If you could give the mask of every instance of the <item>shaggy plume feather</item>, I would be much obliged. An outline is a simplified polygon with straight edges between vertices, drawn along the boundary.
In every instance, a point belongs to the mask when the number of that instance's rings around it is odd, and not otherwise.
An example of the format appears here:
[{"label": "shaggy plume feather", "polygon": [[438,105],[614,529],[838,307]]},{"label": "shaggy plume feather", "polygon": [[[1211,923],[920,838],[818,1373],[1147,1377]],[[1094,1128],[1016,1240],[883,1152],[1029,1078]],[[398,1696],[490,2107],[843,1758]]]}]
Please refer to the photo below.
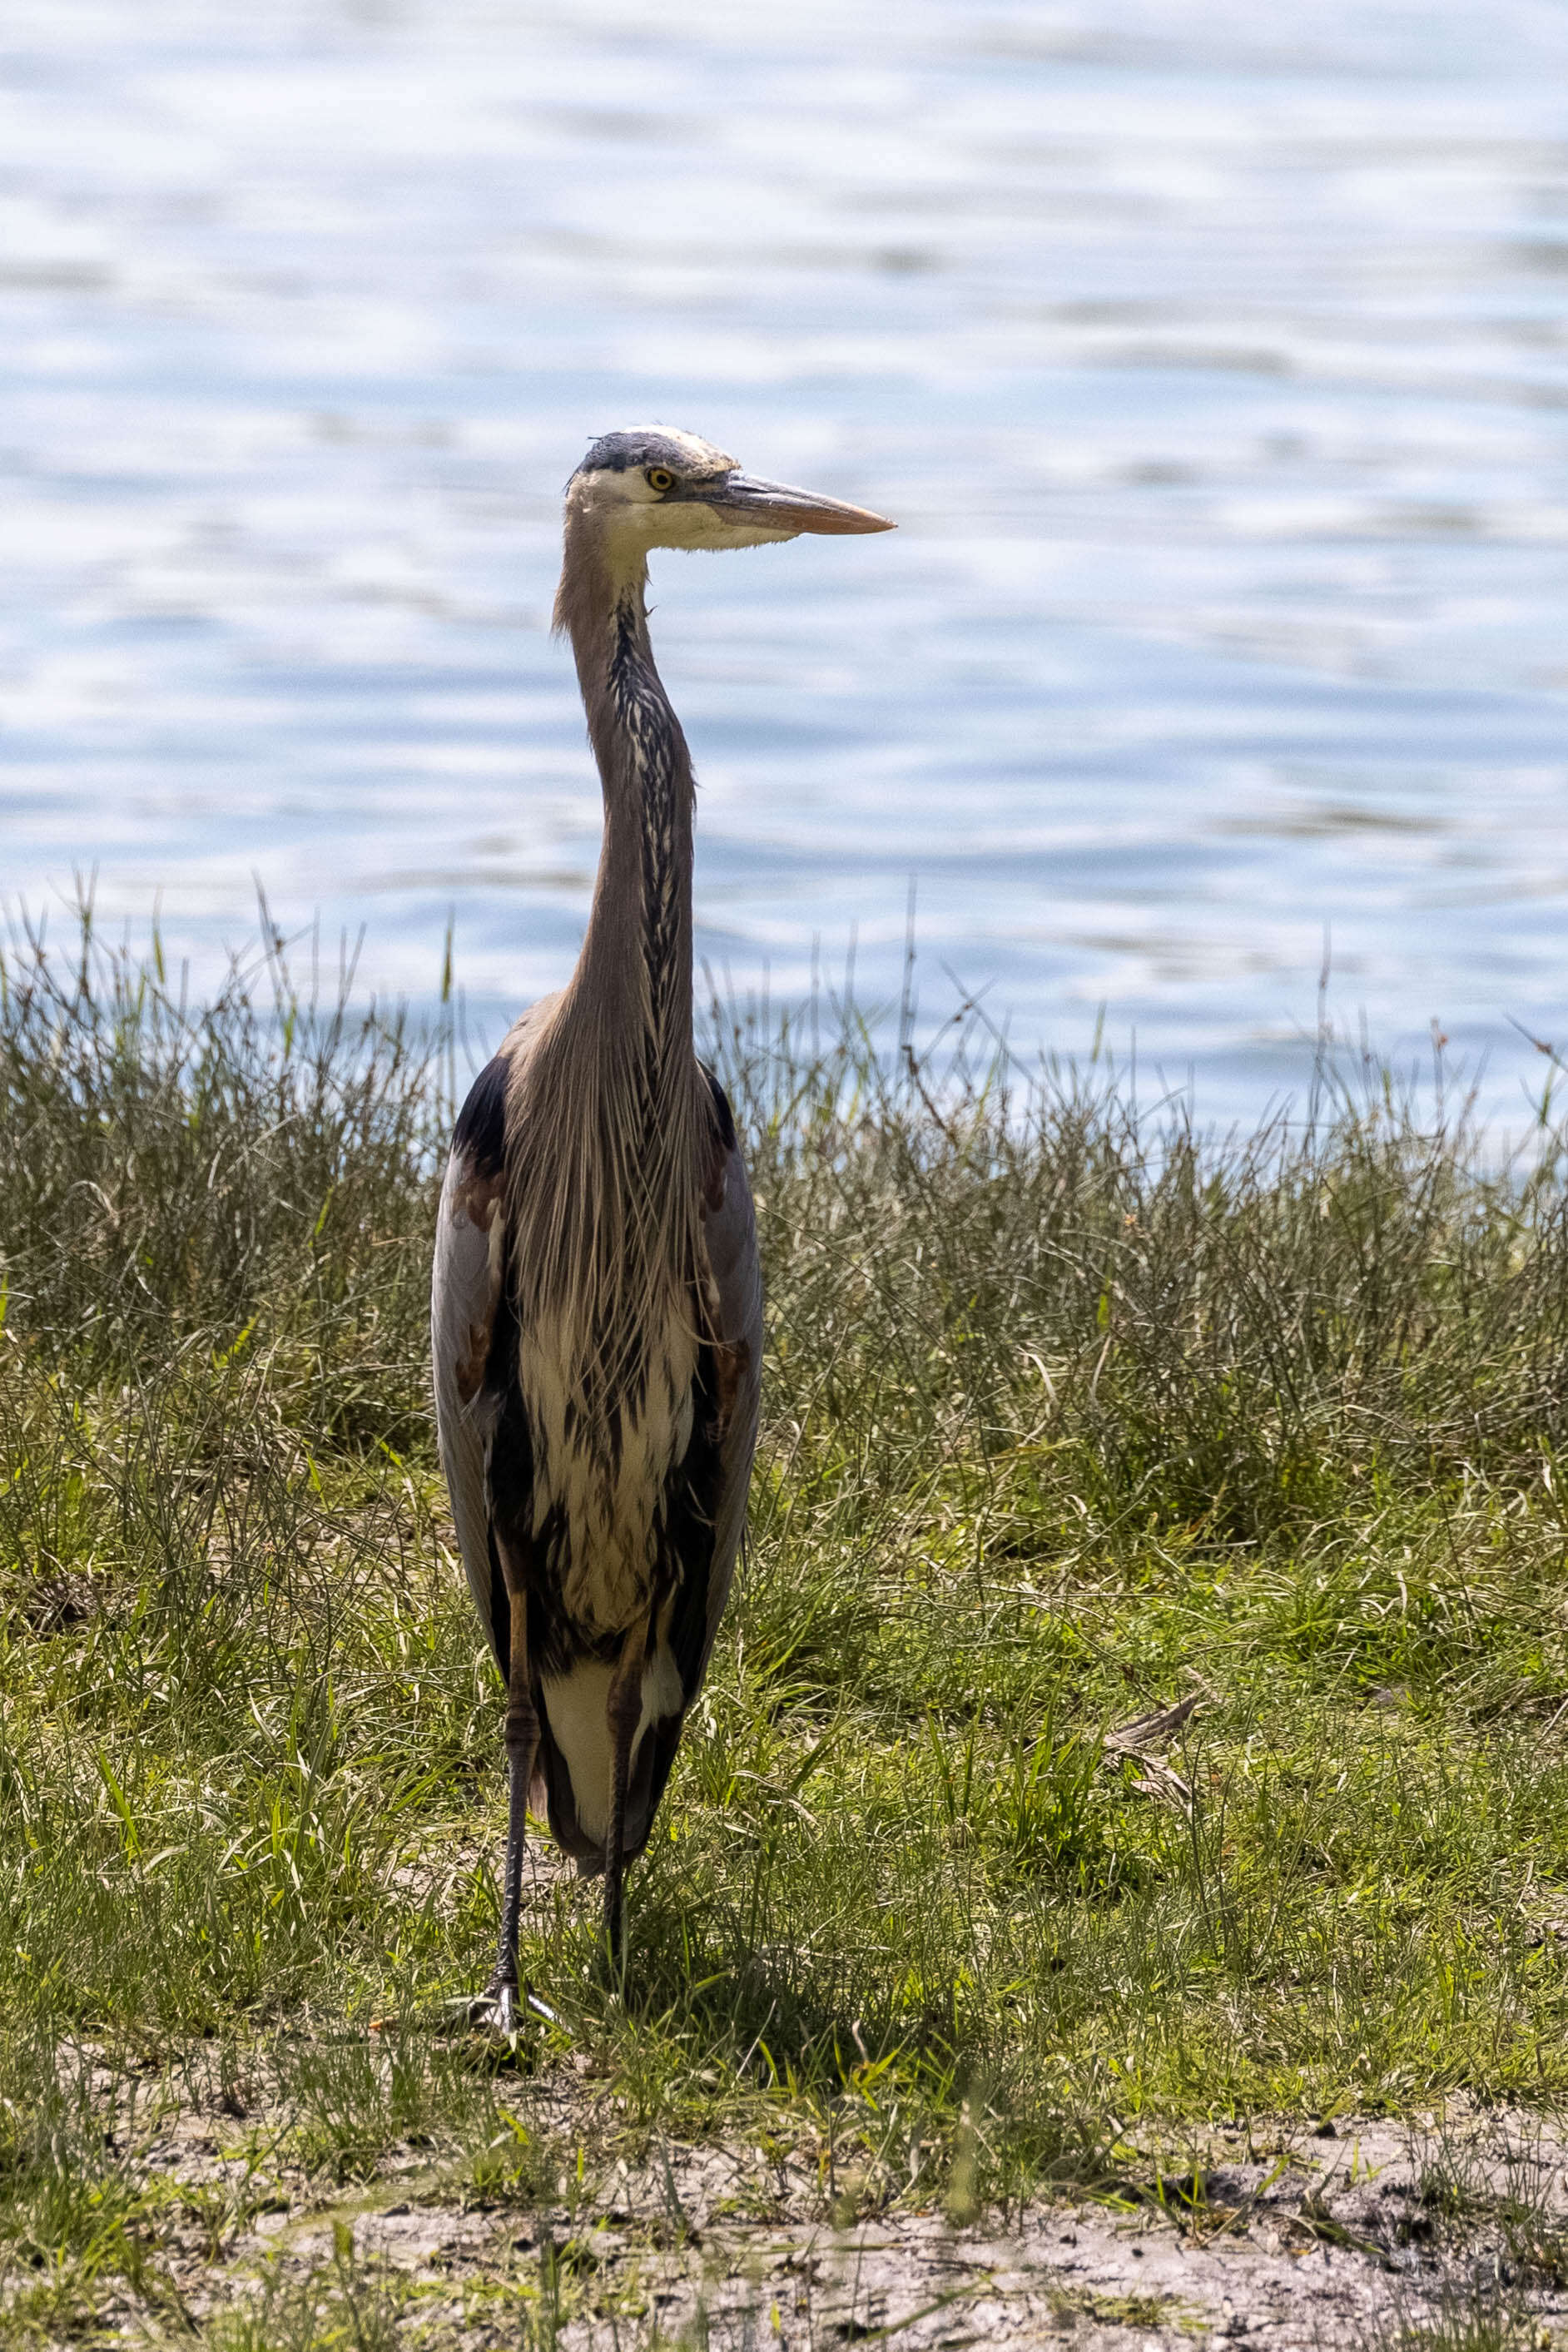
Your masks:
[{"label": "shaggy plume feather", "polygon": [[604,1430],[616,1399],[636,1395],[646,1381],[648,1333],[673,1324],[696,1346],[704,1336],[700,1203],[715,1143],[696,1065],[682,1069],[678,1056],[643,1050],[605,1023],[595,1051],[585,1051],[581,1027],[563,1021],[563,1003],[515,1081],[510,1098],[509,1230],[511,1235],[510,1286],[522,1328],[543,1319],[570,1330],[575,1360],[569,1397],[588,1430]]}]

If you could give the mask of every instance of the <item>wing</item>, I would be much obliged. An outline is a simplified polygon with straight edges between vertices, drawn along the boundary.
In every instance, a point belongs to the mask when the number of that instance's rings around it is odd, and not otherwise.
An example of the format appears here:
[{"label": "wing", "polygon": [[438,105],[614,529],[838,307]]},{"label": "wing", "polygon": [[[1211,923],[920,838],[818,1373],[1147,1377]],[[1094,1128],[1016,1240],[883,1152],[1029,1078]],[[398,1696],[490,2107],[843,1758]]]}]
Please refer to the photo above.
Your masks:
[{"label": "wing", "polygon": [[439,1453],[450,1496],[461,1556],[473,1601],[504,1677],[510,1624],[505,1588],[491,1538],[488,1469],[498,1410],[497,1394],[486,1385],[486,1373],[506,1266],[505,1140],[507,1096],[520,1057],[529,1051],[554,998],[531,1007],[475,1080],[457,1121],[441,1193],[432,1274],[432,1365]]},{"label": "wing", "polygon": [[716,1292],[718,1336],[730,1360],[719,1370],[723,1427],[714,1517],[714,1550],[709,1578],[701,1651],[689,1683],[687,1661],[680,1662],[688,1705],[705,1671],[730,1591],[745,1521],[747,1497],[758,1430],[763,1349],[763,1288],[753,1203],[728,1099],[717,1079],[708,1073],[718,1121],[719,1170],[704,1202],[704,1234]]},{"label": "wing", "polygon": [[489,1527],[487,1465],[495,1417],[495,1402],[485,1391],[484,1376],[505,1265],[502,1140],[507,1068],[499,1055],[479,1076],[459,1117],[441,1192],[432,1280],[432,1362],[439,1452],[452,1505],[459,1549],[473,1600],[504,1674]]},{"label": "wing", "polygon": [[712,1092],[716,1129],[711,1176],[704,1192],[703,1228],[714,1288],[717,1346],[704,1348],[699,1375],[697,1427],[685,1462],[672,1482],[668,1538],[680,1571],[668,1628],[668,1654],[679,1686],[679,1703],[657,1713],[634,1759],[627,1804],[627,1856],[639,1853],[647,1842],[681,1737],[685,1716],[701,1685],[729,1593],[745,1523],[747,1495],[758,1427],[763,1342],[763,1295],[753,1207],[728,1102],[717,1080],[705,1072]]}]

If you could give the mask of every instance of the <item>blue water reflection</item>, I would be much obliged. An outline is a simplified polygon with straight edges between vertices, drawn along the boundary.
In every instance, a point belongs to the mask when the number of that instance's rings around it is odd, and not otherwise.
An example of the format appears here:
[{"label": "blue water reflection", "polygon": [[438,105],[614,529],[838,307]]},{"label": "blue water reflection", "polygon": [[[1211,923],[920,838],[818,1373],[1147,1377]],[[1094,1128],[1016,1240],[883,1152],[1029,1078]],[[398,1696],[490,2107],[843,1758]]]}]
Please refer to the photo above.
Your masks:
[{"label": "blue water reflection", "polygon": [[1510,1023],[1568,1040],[1568,18],[1552,1],[1328,0],[1300,24],[1258,0],[924,0],[898,13],[869,5],[414,0],[400,5],[10,0],[0,33],[0,890],[35,907],[93,867],[101,913],[143,927],[159,893],[168,944],[207,970],[251,927],[257,880],[282,922],[368,929],[366,977],[427,1001],[449,913],[478,1028],[563,974],[580,936],[598,819],[568,661],[547,639],[560,483],[592,430],[654,415],[694,426],[754,465],[897,514],[900,536],[662,563],[656,640],[700,764],[699,946],[736,984],[787,996],[855,947],[862,991],[896,995],[914,877],[926,1018],[981,987],[1018,1043],[1081,1051],[1096,1030],[1194,1088],[1203,1118],[1247,1118],[1303,1079],[1328,930],[1335,1013],[1408,1057],[1438,1021],[1510,1121],[1542,1066]]}]

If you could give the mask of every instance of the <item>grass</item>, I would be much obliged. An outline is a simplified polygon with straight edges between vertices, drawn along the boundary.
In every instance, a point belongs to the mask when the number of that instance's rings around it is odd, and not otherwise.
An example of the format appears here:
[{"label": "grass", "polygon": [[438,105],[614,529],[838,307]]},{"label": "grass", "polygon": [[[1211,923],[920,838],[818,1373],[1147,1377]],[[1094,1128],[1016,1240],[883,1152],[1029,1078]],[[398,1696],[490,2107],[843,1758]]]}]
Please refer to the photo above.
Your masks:
[{"label": "grass", "polygon": [[[521,2060],[595,2092],[552,2123],[449,2021],[490,1958],[502,1817],[499,1685],[478,1648],[434,1458],[425,1335],[428,1234],[454,1081],[450,1044],[297,992],[278,949],[206,1004],[86,935],[68,958],[14,942],[0,997],[0,2294],[40,2341],[123,2315],[217,2344],[402,2341],[402,2291],[354,2270],[352,2244],[259,2305],[194,2309],[176,2258],[230,2243],[289,2179],[368,2193],[399,2164],[487,2205],[590,2207],[616,2158],[667,2140],[729,2139],[815,2171],[825,2214],[941,2200],[953,2211],[1124,2173],[1140,2127],[1420,2108],[1454,2093],[1551,2107],[1568,2093],[1568,1654],[1561,1451],[1568,1421],[1568,1206],[1562,1137],[1548,1118],[1503,1166],[1458,1113],[1433,1128],[1374,1071],[1321,1086],[1310,1125],[1205,1142],[1171,1109],[1140,1119],[1112,1073],[1015,1075],[1005,1056],[889,1067],[847,1019],[827,1050],[722,1018],[715,1040],[747,1139],[770,1289],[769,1365],[747,1567],[629,1909],[631,1995],[623,2011],[595,1988],[593,1904],[550,1886],[525,1938],[524,1969],[551,2007]],[[556,2254],[531,2253],[514,2292],[541,2342],[585,2289]],[[1202,1705],[1148,1757],[1103,1735],[1190,1695]],[[195,2118],[223,2165],[182,2155]]]}]

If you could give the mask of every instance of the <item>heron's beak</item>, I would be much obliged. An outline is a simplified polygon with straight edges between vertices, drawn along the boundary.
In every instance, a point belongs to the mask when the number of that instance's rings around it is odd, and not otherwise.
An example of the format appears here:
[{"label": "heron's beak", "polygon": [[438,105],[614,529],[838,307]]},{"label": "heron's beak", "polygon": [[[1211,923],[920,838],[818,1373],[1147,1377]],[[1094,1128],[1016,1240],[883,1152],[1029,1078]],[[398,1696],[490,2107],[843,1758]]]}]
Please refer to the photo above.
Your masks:
[{"label": "heron's beak", "polygon": [[735,472],[697,494],[721,516],[786,533],[847,534],[879,532],[897,528],[893,522],[869,509]]}]

